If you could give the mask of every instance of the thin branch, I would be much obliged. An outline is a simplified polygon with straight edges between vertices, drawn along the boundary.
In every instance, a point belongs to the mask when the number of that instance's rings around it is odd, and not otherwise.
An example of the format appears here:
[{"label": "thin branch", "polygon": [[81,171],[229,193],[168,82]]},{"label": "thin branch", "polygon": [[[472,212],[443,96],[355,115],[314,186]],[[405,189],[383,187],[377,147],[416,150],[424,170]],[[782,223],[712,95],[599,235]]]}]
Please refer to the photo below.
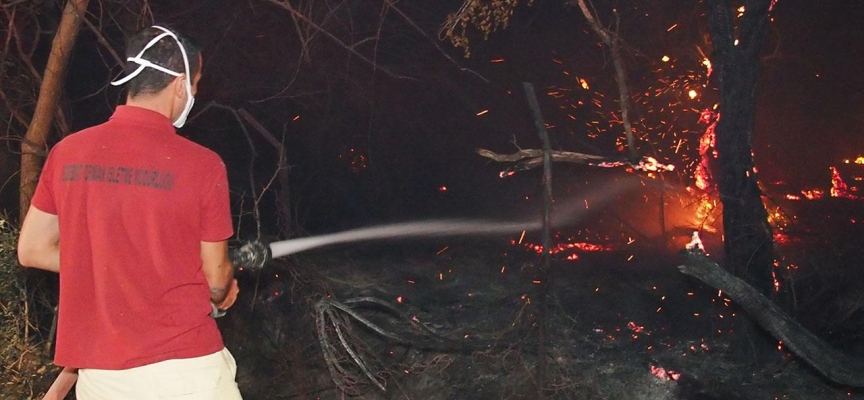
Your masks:
[{"label": "thin branch", "polygon": [[26,3],[32,1],[30,0],[15,0],[6,4],[0,5],[0,8],[6,9],[7,8],[14,8],[16,5]]},{"label": "thin branch", "polygon": [[470,73],[476,76],[486,83],[490,83],[490,81],[479,73],[471,69],[462,66],[454,59],[431,37],[410,18],[403,12],[390,0],[383,0],[387,5],[399,15],[413,28],[428,40],[441,54],[461,71]]},{"label": "thin branch", "polygon": [[[589,154],[574,152],[554,150],[551,152],[553,161],[558,161],[589,164],[590,163],[597,163],[613,161],[622,161],[621,157],[607,157]],[[477,154],[483,157],[491,159],[498,162],[514,162],[529,158],[542,158],[543,154],[543,150],[537,149],[522,149],[514,153],[508,154],[501,154],[485,149],[480,148],[476,150]]]},{"label": "thin branch", "polygon": [[84,22],[87,26],[96,36],[99,43],[103,45],[106,49],[112,56],[119,66],[125,64],[121,58],[116,50],[114,49],[101,32],[99,28],[97,28],[85,15]]},{"label": "thin branch", "polygon": [[294,23],[294,27],[301,45],[301,51],[300,58],[308,63],[312,61],[311,60],[309,49],[309,43],[312,39],[308,37],[305,37],[299,21],[296,15],[291,12],[291,18]]},{"label": "thin branch", "polygon": [[370,371],[364,360],[358,356],[343,334],[339,324],[334,323],[334,327],[341,344],[346,351],[368,379],[374,383],[377,387],[383,391],[386,391],[384,384],[377,379]]},{"label": "thin branch", "polygon": [[0,97],[2,97],[7,109],[15,120],[16,120],[26,129],[30,124],[30,122],[18,108],[13,105],[11,101],[6,94],[1,85],[0,88]]},{"label": "thin branch", "polygon": [[371,66],[373,69],[380,70],[387,75],[397,79],[403,79],[416,80],[416,78],[395,74],[388,69],[377,65],[375,62],[357,51],[328,31],[317,24],[309,18],[296,10],[288,1],[270,0],[266,0],[271,3],[280,6],[301,20],[305,21],[307,23],[317,31],[323,34],[335,42],[365,63]]},{"label": "thin branch", "polygon": [[[21,38],[21,34],[13,22],[12,22],[15,16],[14,14],[10,15],[9,10],[4,8],[4,11],[10,21],[9,29],[13,32],[13,36],[15,40],[16,48],[17,49],[21,60],[27,68],[31,75],[40,83],[42,79],[42,76],[35,67],[32,62],[32,56],[35,51],[37,40],[34,40],[34,47],[29,51],[25,51]],[[38,28],[38,20],[37,23],[37,30],[36,37],[40,35],[41,28]],[[13,9],[14,13],[18,9]]]}]

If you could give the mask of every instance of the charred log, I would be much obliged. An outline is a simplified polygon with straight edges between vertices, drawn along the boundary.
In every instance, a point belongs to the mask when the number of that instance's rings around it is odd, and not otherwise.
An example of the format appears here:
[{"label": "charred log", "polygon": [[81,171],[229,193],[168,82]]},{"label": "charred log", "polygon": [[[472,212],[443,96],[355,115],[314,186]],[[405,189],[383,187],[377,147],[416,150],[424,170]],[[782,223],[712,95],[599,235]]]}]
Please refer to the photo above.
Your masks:
[{"label": "charred log", "polygon": [[677,268],[683,273],[692,276],[713,287],[722,291],[745,310],[752,319],[773,336],[779,340],[796,355],[833,382],[854,387],[864,387],[864,360],[854,358],[834,348],[801,325],[747,282],[732,275],[706,256],[701,251],[684,251],[686,262]]}]

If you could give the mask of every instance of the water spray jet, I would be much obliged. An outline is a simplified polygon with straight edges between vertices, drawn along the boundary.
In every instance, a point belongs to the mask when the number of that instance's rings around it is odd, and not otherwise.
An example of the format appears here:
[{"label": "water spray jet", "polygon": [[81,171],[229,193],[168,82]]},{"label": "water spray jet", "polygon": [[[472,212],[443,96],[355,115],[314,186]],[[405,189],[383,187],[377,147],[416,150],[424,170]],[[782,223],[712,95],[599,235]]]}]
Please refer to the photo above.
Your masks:
[{"label": "water spray jet", "polygon": [[[478,235],[490,235],[514,233],[522,231],[536,231],[542,229],[542,220],[528,220],[500,221],[480,219],[475,220],[455,219],[442,219],[395,223],[354,229],[346,231],[308,237],[291,239],[269,243],[260,240],[248,241],[231,250],[230,256],[234,266],[249,269],[261,269],[273,258],[277,258],[335,244],[361,242],[385,239],[426,238]],[[599,190],[588,193],[581,199],[574,199],[566,203],[557,204],[551,219],[553,227],[575,224],[590,212],[586,204],[604,204],[616,196],[642,186],[636,178],[615,181]]]}]

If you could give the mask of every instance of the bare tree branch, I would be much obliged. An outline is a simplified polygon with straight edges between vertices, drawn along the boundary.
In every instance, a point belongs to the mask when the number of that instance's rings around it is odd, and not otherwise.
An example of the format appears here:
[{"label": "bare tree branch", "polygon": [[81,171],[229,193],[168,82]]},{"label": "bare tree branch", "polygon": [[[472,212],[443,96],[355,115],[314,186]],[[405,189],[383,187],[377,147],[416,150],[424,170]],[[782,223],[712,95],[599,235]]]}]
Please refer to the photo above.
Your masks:
[{"label": "bare tree branch", "polygon": [[634,162],[639,159],[638,152],[636,148],[635,141],[629,116],[629,91],[626,80],[626,73],[621,52],[621,41],[619,36],[615,33],[603,28],[588,8],[584,0],[576,0],[582,12],[589,24],[605,45],[609,46],[612,54],[613,63],[616,73],[616,78],[618,85],[619,99],[622,115],[622,120],[630,154],[630,160]]},{"label": "bare tree branch", "polygon": [[304,21],[317,31],[323,34],[349,52],[357,57],[362,61],[372,67],[373,69],[381,71],[392,78],[401,79],[406,79],[415,80],[415,78],[397,74],[386,68],[380,66],[366,56],[360,53],[355,49],[310,19],[310,18],[296,10],[288,1],[272,0],[266,0],[271,3],[280,6],[297,18]]},{"label": "bare tree branch", "polygon": [[462,71],[470,73],[476,76],[486,83],[490,83],[490,81],[479,73],[468,68],[463,67],[440,47],[436,41],[431,37],[410,18],[403,12],[390,0],[383,0],[386,4],[400,16],[413,28],[423,36],[448,60]]},{"label": "bare tree branch", "polygon": [[113,47],[107,40],[101,32],[99,28],[94,25],[89,19],[85,17],[84,22],[88,27],[97,37],[98,42],[104,46],[106,50],[110,53],[118,65],[124,65],[125,63],[121,58],[118,53]]},{"label": "bare tree branch", "polygon": [[[498,162],[513,162],[520,161],[526,158],[542,158],[543,154],[543,150],[537,149],[522,149],[514,153],[508,154],[501,154],[485,149],[476,149],[476,153],[483,157],[491,159]],[[621,161],[624,159],[618,158],[612,158],[582,153],[554,150],[552,150],[553,161],[559,161],[577,163],[597,163],[611,161]]]}]

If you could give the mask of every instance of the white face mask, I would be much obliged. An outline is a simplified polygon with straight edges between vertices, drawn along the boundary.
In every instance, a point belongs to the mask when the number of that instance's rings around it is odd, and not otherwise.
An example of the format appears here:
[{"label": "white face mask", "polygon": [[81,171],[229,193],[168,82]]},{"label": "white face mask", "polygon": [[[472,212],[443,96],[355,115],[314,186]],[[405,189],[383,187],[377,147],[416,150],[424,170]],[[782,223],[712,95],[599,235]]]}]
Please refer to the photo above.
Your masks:
[{"label": "white face mask", "polygon": [[180,48],[184,63],[186,77],[185,82],[187,97],[186,103],[182,114],[172,123],[175,127],[180,128],[184,125],[189,114],[194,104],[194,98],[192,90],[189,62],[184,47],[175,34],[169,30],[160,26],[152,26],[164,32],[154,38],[134,57],[128,57],[126,61],[133,61],[141,66],[125,77],[110,83],[115,86],[124,84],[135,77],[146,67],[150,67],[170,75],[178,77],[183,74],[166,68],[141,58],[144,52],[154,45],[166,36],[172,37],[176,42]]}]

